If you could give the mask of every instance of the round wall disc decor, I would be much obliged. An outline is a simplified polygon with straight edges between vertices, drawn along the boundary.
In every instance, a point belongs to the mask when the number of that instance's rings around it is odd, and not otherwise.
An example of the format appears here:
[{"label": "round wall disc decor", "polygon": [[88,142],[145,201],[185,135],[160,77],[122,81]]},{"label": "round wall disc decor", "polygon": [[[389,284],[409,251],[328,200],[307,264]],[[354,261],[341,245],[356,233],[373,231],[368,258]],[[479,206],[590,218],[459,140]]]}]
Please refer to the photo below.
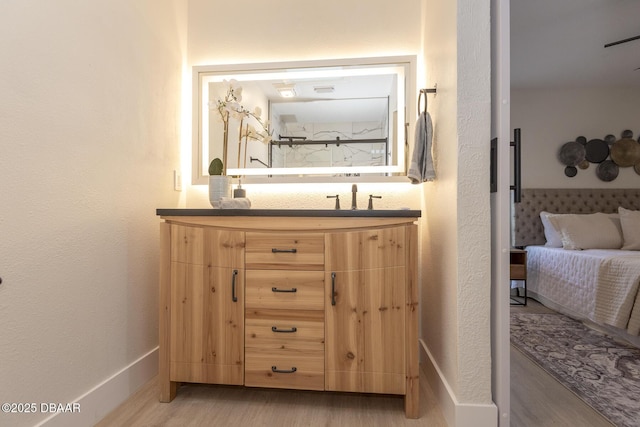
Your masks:
[{"label": "round wall disc decor", "polygon": [[596,173],[597,177],[603,181],[607,182],[612,181],[618,176],[619,171],[619,167],[613,161],[609,160],[605,160],[605,161],[599,164],[596,169]]},{"label": "round wall disc decor", "polygon": [[640,161],[640,144],[634,140],[629,138],[624,138],[615,142],[611,148],[611,158],[619,167],[629,167],[633,166]]},{"label": "round wall disc decor", "polygon": [[586,160],[592,163],[600,163],[605,160],[609,155],[609,147],[607,143],[600,139],[593,139],[588,141],[586,145]]},{"label": "round wall disc decor", "polygon": [[572,166],[574,167],[581,163],[585,159],[586,151],[585,146],[580,143],[576,141],[572,141],[564,144],[561,148],[559,154],[559,158],[562,164],[566,166]]},{"label": "round wall disc decor", "polygon": [[609,134],[605,136],[604,141],[609,145],[611,145],[615,143],[617,139],[614,135],[610,134]]},{"label": "round wall disc decor", "polygon": [[620,168],[633,167],[636,174],[640,176],[640,136],[636,141],[632,130],[627,129],[620,132],[619,138],[610,133],[601,138],[588,139],[583,136],[579,136],[573,141],[562,144],[558,152],[558,159],[564,166],[564,174],[568,177],[575,177],[580,170],[587,170],[592,163],[596,165],[596,177],[602,181],[609,182],[614,180],[619,176]]},{"label": "round wall disc decor", "polygon": [[568,166],[566,167],[564,172],[567,177],[573,177],[577,175],[577,171],[576,167],[572,166]]}]

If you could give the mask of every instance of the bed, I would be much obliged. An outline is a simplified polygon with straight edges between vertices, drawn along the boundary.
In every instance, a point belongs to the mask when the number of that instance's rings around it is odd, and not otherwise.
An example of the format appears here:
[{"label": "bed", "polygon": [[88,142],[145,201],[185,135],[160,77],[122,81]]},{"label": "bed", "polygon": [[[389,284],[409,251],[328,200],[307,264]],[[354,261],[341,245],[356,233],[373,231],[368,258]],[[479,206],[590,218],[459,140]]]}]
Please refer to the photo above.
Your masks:
[{"label": "bed", "polygon": [[515,205],[514,214],[514,245],[527,249],[527,294],[548,307],[625,338],[640,347],[640,189],[522,189],[522,202]]}]

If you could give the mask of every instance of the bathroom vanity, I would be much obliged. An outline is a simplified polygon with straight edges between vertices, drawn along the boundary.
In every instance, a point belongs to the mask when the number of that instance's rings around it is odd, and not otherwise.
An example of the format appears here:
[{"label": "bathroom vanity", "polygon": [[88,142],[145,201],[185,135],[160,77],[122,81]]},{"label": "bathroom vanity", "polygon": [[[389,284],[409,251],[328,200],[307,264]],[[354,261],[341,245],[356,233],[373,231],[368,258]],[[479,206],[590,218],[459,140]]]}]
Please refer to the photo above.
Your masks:
[{"label": "bathroom vanity", "polygon": [[406,417],[419,417],[417,238],[417,220],[421,211],[395,210],[271,210],[157,209],[163,221],[160,225],[160,353],[159,360],[160,400],[167,403],[175,397],[180,382],[238,385],[242,386],[404,395]]}]

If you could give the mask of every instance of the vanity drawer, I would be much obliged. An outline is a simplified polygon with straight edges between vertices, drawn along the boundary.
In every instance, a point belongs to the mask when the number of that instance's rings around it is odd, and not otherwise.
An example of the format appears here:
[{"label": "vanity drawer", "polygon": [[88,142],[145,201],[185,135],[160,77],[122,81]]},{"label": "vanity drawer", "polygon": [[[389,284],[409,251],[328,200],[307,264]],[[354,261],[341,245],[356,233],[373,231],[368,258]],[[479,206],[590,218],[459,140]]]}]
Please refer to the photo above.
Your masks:
[{"label": "vanity drawer", "polygon": [[322,354],[324,350],[324,313],[320,311],[300,311],[279,313],[280,310],[266,310],[264,311],[247,311],[245,322],[245,350],[246,354],[253,352],[260,353],[278,351],[302,357],[312,354]]},{"label": "vanity drawer", "polygon": [[324,310],[324,271],[263,270],[247,270],[245,275],[246,279],[245,290],[245,308],[313,310]]},{"label": "vanity drawer", "polygon": [[324,312],[319,310],[302,311],[298,310],[246,310],[245,331],[245,385],[250,386],[318,390],[324,390]]},{"label": "vanity drawer", "polygon": [[246,232],[245,265],[247,269],[266,269],[319,270],[324,270],[324,233],[270,233]]},{"label": "vanity drawer", "polygon": [[297,355],[291,355],[284,351],[271,351],[269,352],[248,352],[245,361],[245,386],[281,388],[312,390],[324,390],[324,357],[323,353],[301,357]]}]

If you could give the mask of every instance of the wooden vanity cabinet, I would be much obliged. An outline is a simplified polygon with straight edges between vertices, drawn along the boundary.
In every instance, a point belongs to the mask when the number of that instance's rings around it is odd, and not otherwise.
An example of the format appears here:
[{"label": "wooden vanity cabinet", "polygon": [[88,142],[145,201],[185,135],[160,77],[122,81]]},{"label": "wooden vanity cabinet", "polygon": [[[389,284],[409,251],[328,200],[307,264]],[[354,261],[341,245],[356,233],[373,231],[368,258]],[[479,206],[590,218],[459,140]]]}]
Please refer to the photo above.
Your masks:
[{"label": "wooden vanity cabinet", "polygon": [[175,396],[176,382],[213,383],[243,385],[244,378],[244,232],[164,223],[161,229],[161,236],[164,262],[161,268],[160,349],[161,401],[169,401]]},{"label": "wooden vanity cabinet", "polygon": [[417,228],[412,218],[269,218],[259,223],[256,218],[234,217],[193,217],[171,216],[161,224],[160,315],[160,375],[161,401],[172,401],[179,382],[213,383],[263,387],[404,395],[406,417],[419,417],[418,393]]},{"label": "wooden vanity cabinet", "polygon": [[405,232],[403,227],[353,232],[330,233],[326,234],[326,283],[328,304],[326,311],[326,367],[325,374],[327,390],[396,394],[405,394],[406,386],[405,312],[406,308],[406,255]]}]

